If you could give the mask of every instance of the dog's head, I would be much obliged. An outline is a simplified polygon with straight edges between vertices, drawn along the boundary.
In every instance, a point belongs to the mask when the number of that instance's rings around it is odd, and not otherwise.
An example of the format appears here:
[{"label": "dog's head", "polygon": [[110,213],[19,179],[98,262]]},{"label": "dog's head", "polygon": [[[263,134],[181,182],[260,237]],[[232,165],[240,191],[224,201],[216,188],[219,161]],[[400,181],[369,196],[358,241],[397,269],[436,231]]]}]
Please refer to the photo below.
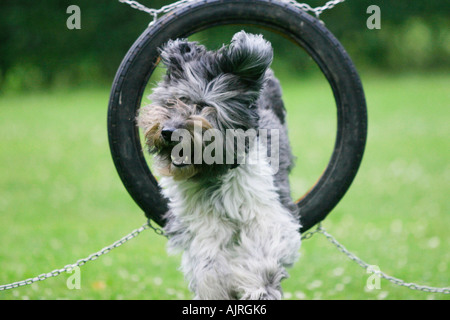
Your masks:
[{"label": "dog's head", "polygon": [[[172,176],[176,179],[186,179],[195,176],[214,176],[234,166],[238,152],[235,148],[231,151],[233,155],[231,163],[227,157],[230,153],[230,139],[226,139],[227,132],[248,133],[251,129],[256,130],[258,126],[258,112],[256,103],[263,85],[266,73],[272,61],[273,53],[271,45],[259,35],[248,34],[242,31],[234,35],[230,45],[223,47],[217,51],[209,51],[202,45],[184,40],[171,40],[161,49],[161,60],[167,69],[166,74],[150,96],[152,103],[141,109],[138,118],[138,125],[143,129],[149,152],[155,155],[156,168],[160,174]],[[214,161],[204,158],[207,150],[212,157]]]}]

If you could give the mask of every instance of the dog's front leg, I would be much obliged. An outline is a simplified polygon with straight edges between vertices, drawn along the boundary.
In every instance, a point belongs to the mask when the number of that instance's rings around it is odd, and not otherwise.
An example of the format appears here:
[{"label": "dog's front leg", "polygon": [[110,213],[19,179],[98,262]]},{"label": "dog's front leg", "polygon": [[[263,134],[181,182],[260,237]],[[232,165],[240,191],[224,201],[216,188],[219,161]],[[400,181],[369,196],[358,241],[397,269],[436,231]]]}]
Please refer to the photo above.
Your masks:
[{"label": "dog's front leg", "polygon": [[259,260],[257,257],[253,256],[251,261],[236,264],[235,275],[235,279],[237,290],[242,300],[278,300],[282,299],[281,280],[287,277],[287,273],[284,268],[274,259],[263,257]]},{"label": "dog's front leg", "polygon": [[230,280],[230,273],[228,259],[219,251],[215,252],[213,256],[206,257],[202,254],[198,254],[190,250],[183,253],[182,268],[189,282],[189,287],[191,291],[193,291],[197,300],[222,300],[237,299],[233,292]]},{"label": "dog's front leg", "polygon": [[[233,261],[233,275],[235,279],[236,288],[240,294],[241,299],[258,300],[278,300],[282,298],[281,281],[288,276],[285,267],[291,264],[295,261],[300,244],[300,236],[296,229],[297,225],[294,223],[280,223],[281,215],[279,220],[261,219],[242,229],[238,248],[236,247],[236,257]],[[262,216],[262,209],[259,216]]]}]

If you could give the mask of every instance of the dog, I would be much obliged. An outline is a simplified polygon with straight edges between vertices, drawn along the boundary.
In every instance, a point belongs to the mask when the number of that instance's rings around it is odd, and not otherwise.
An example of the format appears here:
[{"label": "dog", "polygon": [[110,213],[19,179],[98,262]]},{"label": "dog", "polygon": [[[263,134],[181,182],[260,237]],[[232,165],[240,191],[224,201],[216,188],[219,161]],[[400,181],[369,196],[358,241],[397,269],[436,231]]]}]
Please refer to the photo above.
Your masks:
[{"label": "dog", "polygon": [[[154,156],[154,168],[161,177],[159,182],[164,196],[168,199],[169,209],[164,218],[169,253],[182,253],[181,268],[196,299],[235,299],[262,300],[282,299],[281,281],[288,276],[286,269],[298,259],[301,240],[298,208],[291,199],[288,175],[294,164],[287,133],[286,116],[280,84],[270,66],[273,59],[272,45],[261,36],[240,31],[234,35],[230,44],[211,52],[202,45],[183,39],[171,40],[160,49],[160,58],[167,71],[149,97],[151,103],[140,109],[137,118],[138,125],[144,132],[147,150]],[[208,149],[213,160],[201,157]],[[233,145],[238,139],[242,144]]]}]

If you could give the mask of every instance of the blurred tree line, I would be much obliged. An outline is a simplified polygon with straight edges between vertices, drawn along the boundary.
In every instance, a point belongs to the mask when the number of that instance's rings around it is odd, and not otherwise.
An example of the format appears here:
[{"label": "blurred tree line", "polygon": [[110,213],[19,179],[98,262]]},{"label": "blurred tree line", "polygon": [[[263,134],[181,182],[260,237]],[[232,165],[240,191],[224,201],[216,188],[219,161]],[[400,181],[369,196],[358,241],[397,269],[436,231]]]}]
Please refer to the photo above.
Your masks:
[{"label": "blurred tree line", "polygon": [[[149,16],[115,0],[75,0],[71,1],[55,0],[0,0],[0,92],[7,90],[38,89],[53,86],[70,86],[86,83],[111,83],[118,65],[128,49],[150,22]],[[321,17],[329,28],[344,45],[359,69],[366,68],[383,72],[397,72],[448,71],[450,67],[450,0],[419,1],[403,0],[348,0],[332,9],[323,13]],[[69,30],[65,24],[70,15],[66,11],[69,5],[78,5],[81,10],[81,30]],[[378,5],[381,10],[381,30],[369,30],[365,24],[370,15],[366,11],[369,5]],[[293,53],[286,50],[281,58],[289,69],[289,64],[303,64]],[[145,6],[157,8],[172,2],[165,0],[139,0]],[[310,0],[305,2],[314,7],[323,5],[328,0]],[[209,37],[214,38],[220,30],[216,28],[206,31]]]}]

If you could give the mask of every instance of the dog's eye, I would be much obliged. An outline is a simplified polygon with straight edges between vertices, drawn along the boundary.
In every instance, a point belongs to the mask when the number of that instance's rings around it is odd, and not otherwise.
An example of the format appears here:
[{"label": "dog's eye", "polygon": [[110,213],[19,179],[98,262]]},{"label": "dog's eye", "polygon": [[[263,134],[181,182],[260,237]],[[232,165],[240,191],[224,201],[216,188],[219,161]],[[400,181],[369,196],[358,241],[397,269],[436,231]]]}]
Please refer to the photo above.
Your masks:
[{"label": "dog's eye", "polygon": [[166,107],[169,108],[174,108],[177,104],[175,100],[168,100],[166,103]]}]

